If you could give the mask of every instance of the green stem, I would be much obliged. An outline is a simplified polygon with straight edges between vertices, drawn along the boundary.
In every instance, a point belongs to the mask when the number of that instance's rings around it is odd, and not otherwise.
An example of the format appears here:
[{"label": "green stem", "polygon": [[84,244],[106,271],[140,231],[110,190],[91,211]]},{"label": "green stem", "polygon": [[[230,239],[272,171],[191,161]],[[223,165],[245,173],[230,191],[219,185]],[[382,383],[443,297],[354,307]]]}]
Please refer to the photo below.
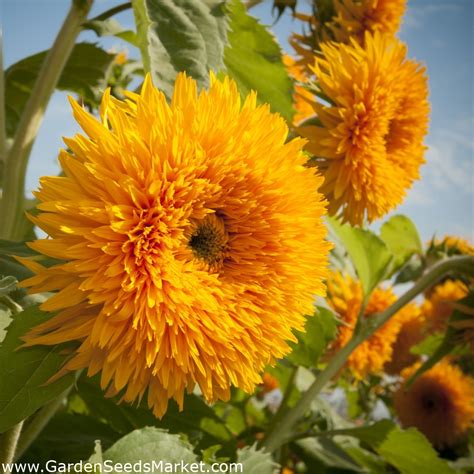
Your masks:
[{"label": "green stem", "polygon": [[72,387],[72,386],[60,395],[60,396],[41,408],[31,419],[25,427],[19,439],[16,453],[14,459],[16,460],[21,458],[21,457],[53,417],[69,393]]},{"label": "green stem", "polygon": [[103,21],[121,12],[132,8],[132,3],[130,2],[126,2],[110,9],[95,17],[89,20],[90,22],[95,21]]},{"label": "green stem", "polygon": [[40,126],[42,122],[47,105],[56,87],[61,74],[73,48],[78,35],[90,9],[93,0],[73,0],[68,14],[60,30],[52,47],[47,54],[27,103],[21,117],[11,150],[8,153],[5,164],[3,184],[3,193],[0,205],[0,219],[2,223],[0,231],[0,238],[15,240],[21,240],[21,222],[24,217],[24,199],[25,177],[29,156]]},{"label": "green stem", "polygon": [[284,417],[269,431],[263,445],[267,451],[272,452],[276,450],[290,438],[291,431],[295,425],[304,415],[309,408],[311,403],[324,387],[339,371],[345,364],[351,353],[362,343],[381,327],[395,314],[418,295],[438,281],[442,277],[452,271],[463,271],[471,273],[474,271],[474,257],[468,256],[459,256],[442,261],[432,267],[416,282],[412,288],[405,293],[391,306],[378,316],[369,319],[370,323],[364,327],[350,339],[348,343],[335,355],[294,407],[288,411]]},{"label": "green stem", "polygon": [[[3,434],[0,438],[0,467],[3,464],[8,464],[13,462],[15,457],[16,449],[18,441],[22,428],[23,422],[21,422],[11,428]],[[2,468],[2,473],[4,471]]]}]

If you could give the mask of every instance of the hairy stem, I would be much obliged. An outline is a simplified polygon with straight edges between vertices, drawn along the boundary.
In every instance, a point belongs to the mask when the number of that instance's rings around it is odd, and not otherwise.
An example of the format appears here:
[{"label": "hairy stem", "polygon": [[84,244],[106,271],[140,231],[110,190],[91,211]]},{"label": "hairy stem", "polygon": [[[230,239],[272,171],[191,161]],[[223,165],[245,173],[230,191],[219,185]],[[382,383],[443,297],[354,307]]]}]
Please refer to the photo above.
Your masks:
[{"label": "hairy stem", "polygon": [[309,408],[311,403],[324,387],[338,372],[345,364],[351,353],[362,343],[381,327],[396,313],[418,295],[438,281],[442,277],[452,271],[466,272],[470,273],[474,272],[474,257],[468,256],[458,256],[442,261],[432,267],[405,293],[391,306],[381,314],[371,319],[371,323],[361,328],[359,332],[354,334],[347,344],[335,355],[294,407],[290,409],[282,419],[276,423],[269,431],[263,445],[267,451],[272,452],[276,450],[290,438],[291,432],[296,423],[301,419]]},{"label": "hairy stem", "polygon": [[24,201],[25,175],[31,150],[43,119],[46,108],[59,80],[60,76],[74,46],[77,37],[81,30],[81,26],[89,11],[93,0],[73,0],[68,14],[60,30],[52,47],[45,58],[29,99],[22,114],[15,136],[12,147],[6,157],[3,181],[3,193],[0,205],[0,217],[2,224],[0,231],[0,238],[15,240],[21,239],[21,222],[24,217]]},{"label": "hairy stem", "polygon": [[[13,462],[15,457],[16,449],[18,441],[22,428],[23,422],[21,422],[11,428],[0,436],[0,467],[3,464],[8,464]],[[1,469],[3,474],[4,469]]]}]

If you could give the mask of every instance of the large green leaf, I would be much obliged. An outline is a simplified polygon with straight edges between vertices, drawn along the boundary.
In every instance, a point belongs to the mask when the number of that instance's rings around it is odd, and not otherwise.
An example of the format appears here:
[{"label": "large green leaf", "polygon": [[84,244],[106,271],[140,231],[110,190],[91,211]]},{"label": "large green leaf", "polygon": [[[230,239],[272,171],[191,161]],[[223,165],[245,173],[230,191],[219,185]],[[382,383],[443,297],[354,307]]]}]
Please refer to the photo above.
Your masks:
[{"label": "large green leaf", "polygon": [[336,319],[331,311],[323,307],[318,307],[315,315],[307,319],[304,332],[297,333],[298,342],[292,345],[292,352],[287,358],[297,365],[302,365],[306,367],[314,367],[324,352],[329,342],[335,337],[337,329]]},{"label": "large green leaf", "polygon": [[[58,82],[57,89],[74,92],[86,98],[93,98],[96,89],[105,88],[106,84],[105,79],[109,68],[113,61],[115,56],[106,52],[95,44],[81,43],[75,46]],[[10,66],[5,73],[5,90],[6,126],[8,136],[13,136],[40,69],[48,52],[44,51],[28,57]]]},{"label": "large green leaf", "polygon": [[369,295],[377,285],[387,274],[390,263],[393,257],[386,244],[376,235],[368,230],[352,227],[347,224],[341,225],[335,218],[329,218],[329,222],[332,229],[347,251],[354,265],[355,269],[362,284],[365,295]]},{"label": "large green leaf", "polygon": [[380,231],[381,237],[392,253],[394,257],[393,264],[393,271],[401,268],[408,260],[415,253],[421,254],[423,250],[421,240],[415,225],[409,218],[403,215],[397,215],[392,217],[386,222],[382,226]]},{"label": "large green leaf", "polygon": [[4,431],[33,413],[39,408],[65,391],[74,382],[74,374],[67,375],[52,383],[47,383],[50,378],[58,371],[65,359],[63,346],[38,346],[27,348],[19,348],[22,344],[21,338],[33,327],[46,320],[51,316],[40,311],[37,306],[33,306],[15,315],[8,329],[7,334],[0,346],[0,433]]},{"label": "large green leaf", "polygon": [[[198,459],[191,445],[183,440],[177,435],[170,434],[163,430],[152,427],[146,427],[140,430],[136,430],[117,441],[113,446],[103,453],[103,460],[121,464],[138,462],[147,463],[158,462],[162,461],[164,469],[172,464],[182,464],[197,463]],[[179,469],[171,471],[162,470],[164,472],[191,472]]]},{"label": "large green leaf", "polygon": [[223,59],[224,47],[226,40],[226,18],[224,10],[224,2],[220,0],[135,0],[133,4],[137,28],[137,41],[142,53],[143,62],[146,70],[151,72],[154,84],[163,91],[170,98],[172,94],[175,78],[178,72],[185,71],[197,81],[200,87],[207,87],[209,83],[209,70],[220,71],[224,66]]},{"label": "large green leaf", "polygon": [[293,85],[283,64],[280,47],[272,34],[254,18],[247,13],[245,8],[240,0],[232,0],[228,5],[229,21],[228,44],[225,49],[224,61],[228,74],[237,82],[241,94],[246,95],[251,89],[257,92],[259,101],[269,103],[272,111],[280,113],[286,119],[291,121],[294,113],[292,101]]},{"label": "large green leaf", "polygon": [[337,430],[338,435],[354,436],[374,450],[384,459],[389,463],[396,467],[401,474],[418,474],[422,472],[430,472],[438,474],[454,474],[453,470],[445,461],[438,457],[438,455],[427,439],[419,432],[413,428],[406,430],[402,430],[390,420],[382,420],[372,425],[349,429]]}]

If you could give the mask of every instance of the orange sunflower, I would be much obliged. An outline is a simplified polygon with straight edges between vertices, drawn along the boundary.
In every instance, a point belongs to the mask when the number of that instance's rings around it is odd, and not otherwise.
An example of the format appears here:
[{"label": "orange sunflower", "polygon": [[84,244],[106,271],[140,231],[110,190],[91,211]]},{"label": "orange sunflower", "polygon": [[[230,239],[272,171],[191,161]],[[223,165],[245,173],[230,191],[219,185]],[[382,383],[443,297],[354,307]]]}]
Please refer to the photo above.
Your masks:
[{"label": "orange sunflower", "polygon": [[370,222],[381,217],[401,203],[413,182],[419,178],[419,169],[424,160],[425,147],[423,141],[427,131],[429,110],[427,81],[424,69],[417,62],[406,59],[406,47],[397,39],[379,34],[371,35],[367,33],[364,47],[352,41],[350,45],[331,43],[321,45],[323,57],[315,56],[314,72],[317,78],[317,87],[328,100],[324,102],[314,101],[313,106],[322,126],[308,126],[299,128],[301,135],[309,139],[307,150],[315,156],[316,162],[325,179],[322,190],[329,200],[329,214],[334,215],[340,213],[344,220],[354,225],[361,225],[366,219]]},{"label": "orange sunflower", "polygon": [[393,347],[392,357],[384,366],[385,372],[393,375],[398,374],[404,369],[414,364],[420,357],[410,351],[414,346],[422,341],[425,335],[426,329],[426,321],[422,315],[420,309],[417,305],[413,304],[409,306],[412,310],[411,312],[405,311],[403,318],[400,318],[400,329]]},{"label": "orange sunflower", "polygon": [[[347,366],[356,379],[362,379],[369,374],[376,374],[382,372],[384,366],[392,357],[394,345],[400,330],[401,321],[405,320],[410,314],[416,314],[417,310],[415,305],[409,304],[402,309],[368,339],[358,346],[348,358]],[[336,352],[346,345],[353,335],[363,301],[363,294],[362,287],[360,282],[338,272],[332,272],[328,280],[328,303],[340,318],[341,323],[338,329],[338,334],[331,347],[330,353]],[[391,289],[376,288],[372,293],[366,306],[363,317],[369,318],[384,311],[396,301],[396,297]]]},{"label": "orange sunflower", "polygon": [[[462,439],[474,424],[474,379],[462,373],[460,369],[446,361],[441,361],[428,371],[417,378],[411,387],[407,389],[404,383],[396,393],[394,399],[395,410],[403,427],[415,427],[423,433],[435,447],[441,448],[453,445]],[[402,372],[405,380],[409,379],[418,367],[415,366]]]},{"label": "orange sunflower", "polygon": [[313,94],[302,84],[308,83],[308,77],[305,72],[304,68],[303,68],[297,64],[295,59],[288,55],[283,55],[283,62],[286,67],[289,74],[297,83],[295,84],[293,98],[295,113],[293,120],[293,124],[296,126],[302,122],[315,114],[312,104],[314,100]]},{"label": "orange sunflower", "polygon": [[435,286],[431,289],[422,305],[422,310],[429,326],[432,331],[445,331],[454,308],[454,303],[464,298],[468,293],[468,288],[465,283],[459,280],[447,280]]},{"label": "orange sunflower", "polygon": [[242,104],[236,84],[227,78],[220,82],[212,76],[210,90],[198,93],[196,81],[179,73],[170,105],[147,76],[140,94],[128,92],[124,102],[104,93],[100,122],[73,101],[74,116],[86,134],[64,140],[71,152],[61,151],[59,158],[65,177],[42,177],[38,198],[40,214],[31,219],[50,236],[32,243],[32,249],[60,261],[48,268],[35,261],[22,260],[36,275],[21,283],[32,292],[57,291],[40,308],[57,314],[27,334],[26,345],[52,345],[67,341],[76,342],[75,350],[60,373],[86,368],[89,376],[101,372],[101,386],[110,396],[120,394],[125,401],[139,400],[147,391],[148,404],[157,416],[163,415],[172,396],[182,408],[185,388],[189,393],[197,383],[207,401],[229,398],[231,384],[251,393],[259,382],[265,365],[289,353],[288,341],[294,341],[293,330],[304,330],[305,314],[312,314],[315,295],[324,295],[328,249],[321,217],[325,214],[325,202],[317,190],[322,180],[304,165],[303,140],[298,138],[287,142],[288,130],[283,118],[270,112],[268,105],[257,105],[255,93],[251,93]]},{"label": "orange sunflower", "polygon": [[332,9],[322,2],[316,2],[316,7],[313,15],[297,13],[294,16],[302,22],[302,34],[292,33],[289,41],[298,56],[297,64],[301,66],[309,72],[314,62],[314,52],[321,49],[321,43],[329,41],[348,43],[353,40],[363,44],[366,32],[373,33],[378,32],[393,36],[398,31],[406,6],[406,0],[335,0],[332,4]]}]

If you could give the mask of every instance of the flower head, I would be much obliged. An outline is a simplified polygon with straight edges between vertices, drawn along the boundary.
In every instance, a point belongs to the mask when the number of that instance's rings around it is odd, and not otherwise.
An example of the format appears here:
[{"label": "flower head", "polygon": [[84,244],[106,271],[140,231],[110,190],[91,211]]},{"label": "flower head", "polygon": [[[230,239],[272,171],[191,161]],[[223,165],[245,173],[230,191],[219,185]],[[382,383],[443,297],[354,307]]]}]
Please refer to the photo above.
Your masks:
[{"label": "flower head", "polygon": [[[442,361],[416,379],[411,387],[407,388],[405,382],[396,393],[394,399],[394,407],[403,427],[415,427],[423,433],[435,447],[441,448],[453,445],[461,439],[474,424],[474,379],[466,375],[457,367],[446,361]],[[418,367],[414,367],[404,370],[403,375],[406,382]]]},{"label": "flower head", "polygon": [[449,279],[431,289],[422,305],[422,310],[429,326],[432,331],[445,331],[449,320],[453,312],[455,302],[465,297],[468,293],[468,289],[465,283],[459,280],[449,280]]},{"label": "flower head", "polygon": [[451,256],[452,255],[474,255],[474,246],[467,240],[457,236],[445,236],[442,240],[434,239],[430,242],[430,247],[436,250]]},{"label": "flower head", "polygon": [[334,0],[335,14],[329,26],[335,40],[339,42],[348,43],[353,37],[362,44],[364,40],[365,32],[379,32],[391,35],[395,34],[398,30],[406,7],[406,0]]},{"label": "flower head", "polygon": [[[400,322],[417,309],[412,305],[407,305],[370,337],[357,347],[348,358],[347,365],[355,378],[361,379],[370,374],[376,374],[382,372],[384,365],[392,358],[393,346],[397,338],[400,328]],[[332,345],[330,352],[337,351],[347,344],[354,332],[363,301],[363,293],[361,283],[346,275],[335,272],[330,275],[328,282],[328,302],[342,321],[338,329],[338,334]],[[388,308],[396,300],[396,296],[391,289],[376,288],[372,293],[366,306],[363,317],[370,318]]]},{"label": "flower head", "polygon": [[250,392],[260,381],[264,366],[289,352],[288,340],[295,340],[292,331],[304,329],[305,315],[313,312],[314,295],[323,295],[328,249],[321,217],[325,212],[325,202],[317,190],[322,179],[305,166],[302,138],[287,142],[288,129],[283,119],[257,103],[253,92],[242,103],[235,83],[227,78],[221,82],[212,77],[209,91],[197,92],[197,82],[179,73],[170,105],[147,76],[140,94],[128,93],[125,102],[104,94],[99,122],[73,101],[74,116],[86,134],[65,140],[71,152],[62,151],[59,159],[66,176],[42,178],[38,196],[40,215],[31,219],[51,237],[30,244],[37,251],[61,261],[47,268],[34,261],[24,261],[36,275],[22,283],[32,292],[58,291],[43,304],[41,309],[59,313],[36,328],[25,338],[28,345],[74,341],[77,347],[61,373],[86,368],[89,376],[101,372],[101,385],[108,395],[120,394],[126,402],[141,398],[147,390],[148,403],[158,417],[164,414],[170,397],[182,407],[184,391],[199,385],[206,400],[228,399],[231,384]]},{"label": "flower head", "polygon": [[400,327],[396,340],[393,346],[392,358],[385,364],[384,369],[388,374],[398,374],[404,369],[414,364],[420,357],[410,351],[414,346],[422,341],[425,335],[426,329],[426,322],[421,313],[420,308],[416,305],[412,304],[410,307],[412,311],[410,312],[406,310],[403,313],[403,317],[399,319]]},{"label": "flower head", "polygon": [[377,32],[393,36],[399,28],[406,6],[406,0],[335,0],[330,8],[322,2],[316,8],[313,15],[298,13],[294,15],[302,22],[303,30],[301,34],[293,33],[290,38],[290,43],[298,56],[297,64],[309,71],[314,62],[314,52],[320,49],[323,42],[332,41],[349,44],[353,40],[363,45],[366,32],[373,33]]},{"label": "flower head", "polygon": [[316,55],[314,69],[318,88],[331,103],[314,102],[314,108],[322,125],[301,127],[299,132],[310,140],[307,150],[315,155],[317,165],[323,174],[325,179],[322,190],[329,199],[329,214],[341,213],[345,221],[359,225],[366,219],[370,222],[384,215],[403,201],[406,191],[419,176],[419,169],[424,160],[425,147],[422,142],[427,131],[429,108],[425,70],[417,62],[406,59],[406,47],[396,39],[378,34],[366,34],[365,46],[353,42],[349,45],[332,43],[322,45],[323,58]]}]

